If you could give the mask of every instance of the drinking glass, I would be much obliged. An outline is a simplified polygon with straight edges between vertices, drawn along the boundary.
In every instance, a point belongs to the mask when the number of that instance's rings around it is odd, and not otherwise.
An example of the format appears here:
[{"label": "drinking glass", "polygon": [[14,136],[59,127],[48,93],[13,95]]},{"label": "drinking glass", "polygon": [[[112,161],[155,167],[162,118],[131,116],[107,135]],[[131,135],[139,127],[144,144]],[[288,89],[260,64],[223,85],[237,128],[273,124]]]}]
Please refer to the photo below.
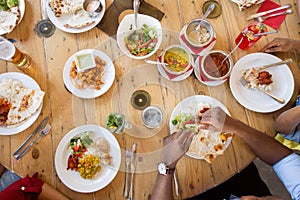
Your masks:
[{"label": "drinking glass", "polygon": [[239,44],[239,48],[243,50],[246,50],[257,42],[262,36],[263,35],[257,36],[254,34],[263,33],[267,31],[267,27],[263,23],[257,22],[253,22],[248,25],[248,26],[244,28],[238,36],[235,41],[236,44]]},{"label": "drinking glass", "polygon": [[31,66],[31,58],[26,54],[22,52],[13,44],[9,41],[1,37],[0,38],[0,59],[3,60],[13,63],[16,66],[23,71],[27,71]]},{"label": "drinking glass", "polygon": [[110,113],[107,118],[106,124],[106,128],[112,133],[117,133],[119,134],[123,132],[125,128],[129,129],[131,128],[131,124],[128,124],[124,115],[119,113]]}]

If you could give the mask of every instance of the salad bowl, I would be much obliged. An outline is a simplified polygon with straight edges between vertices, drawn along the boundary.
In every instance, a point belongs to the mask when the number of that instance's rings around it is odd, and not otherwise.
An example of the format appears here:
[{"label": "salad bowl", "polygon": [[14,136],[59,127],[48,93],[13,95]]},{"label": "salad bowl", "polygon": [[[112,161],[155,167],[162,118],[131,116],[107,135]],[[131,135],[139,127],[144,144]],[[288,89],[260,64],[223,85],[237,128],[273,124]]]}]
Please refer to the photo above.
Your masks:
[{"label": "salad bowl", "polygon": [[137,21],[137,29],[135,30],[133,29],[134,25],[134,14],[127,14],[123,19],[119,25],[117,32],[117,43],[122,52],[131,58],[136,59],[144,59],[149,57],[153,55],[159,48],[162,41],[162,30],[161,23],[156,19],[148,15],[138,14]]}]

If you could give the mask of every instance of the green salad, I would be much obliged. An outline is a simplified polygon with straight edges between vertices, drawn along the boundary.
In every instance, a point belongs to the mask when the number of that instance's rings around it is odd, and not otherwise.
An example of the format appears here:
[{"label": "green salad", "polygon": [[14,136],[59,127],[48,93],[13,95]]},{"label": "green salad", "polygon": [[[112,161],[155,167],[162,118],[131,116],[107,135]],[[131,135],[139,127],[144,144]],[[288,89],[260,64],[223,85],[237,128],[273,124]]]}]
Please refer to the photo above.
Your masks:
[{"label": "green salad", "polygon": [[10,9],[11,8],[19,5],[19,1],[17,0],[0,0],[0,10],[4,10],[5,11]]},{"label": "green salad", "polygon": [[158,42],[158,38],[156,28],[154,27],[149,27],[148,25],[144,24],[143,25],[143,26],[139,29],[133,32],[126,37],[124,39],[125,45],[132,55],[139,56],[144,56],[152,52],[155,48]]}]

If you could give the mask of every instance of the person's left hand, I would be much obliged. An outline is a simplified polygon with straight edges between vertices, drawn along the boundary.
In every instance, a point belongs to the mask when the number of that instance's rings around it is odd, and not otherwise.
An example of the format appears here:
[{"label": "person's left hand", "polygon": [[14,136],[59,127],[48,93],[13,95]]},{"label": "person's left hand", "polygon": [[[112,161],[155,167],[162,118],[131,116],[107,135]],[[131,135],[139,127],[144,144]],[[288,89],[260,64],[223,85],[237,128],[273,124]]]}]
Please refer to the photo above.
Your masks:
[{"label": "person's left hand", "polygon": [[196,134],[188,130],[184,131],[180,131],[172,134],[164,138],[163,143],[163,162],[167,164],[171,168],[175,168],[178,161],[187,151],[192,141],[193,137]]}]

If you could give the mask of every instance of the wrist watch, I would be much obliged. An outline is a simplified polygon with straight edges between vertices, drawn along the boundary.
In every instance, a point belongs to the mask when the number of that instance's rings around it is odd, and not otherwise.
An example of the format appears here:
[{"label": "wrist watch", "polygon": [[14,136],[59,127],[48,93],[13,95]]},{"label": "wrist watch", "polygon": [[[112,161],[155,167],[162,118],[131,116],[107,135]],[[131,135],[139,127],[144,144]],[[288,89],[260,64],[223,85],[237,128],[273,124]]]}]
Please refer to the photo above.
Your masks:
[{"label": "wrist watch", "polygon": [[159,174],[166,175],[173,175],[175,171],[175,168],[170,168],[166,163],[162,162],[161,161],[158,165],[158,170]]}]

